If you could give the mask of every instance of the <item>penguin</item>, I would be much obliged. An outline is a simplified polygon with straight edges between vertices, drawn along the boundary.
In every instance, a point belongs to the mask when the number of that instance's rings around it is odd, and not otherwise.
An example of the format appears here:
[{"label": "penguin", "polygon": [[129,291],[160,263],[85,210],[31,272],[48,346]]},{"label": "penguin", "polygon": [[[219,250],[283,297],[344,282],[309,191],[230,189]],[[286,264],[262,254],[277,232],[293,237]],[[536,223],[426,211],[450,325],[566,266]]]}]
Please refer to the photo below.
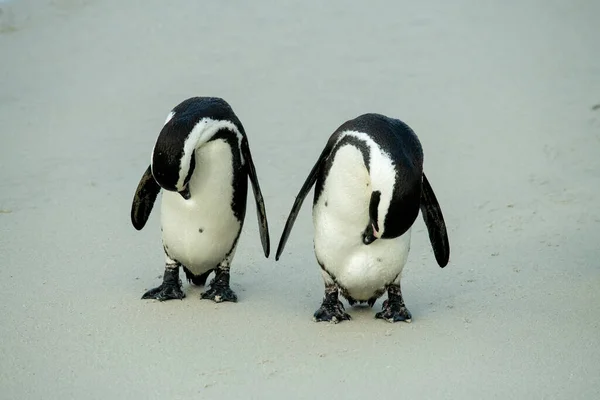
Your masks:
[{"label": "penguin", "polygon": [[237,302],[237,296],[230,286],[230,266],[235,253],[245,217],[249,177],[255,197],[261,241],[265,257],[269,258],[270,244],[268,225],[264,201],[244,128],[229,104],[224,99],[213,97],[192,97],[180,103],[169,113],[155,143],[150,164],[142,176],[134,195],[131,211],[131,220],[135,229],[140,230],[145,226],[159,192],[163,189],[161,203],[161,223],[162,241],[165,258],[165,268],[162,285],[144,292],[142,299],[156,299],[161,301],[185,298],[178,268],[182,267],[190,284],[204,286],[211,272],[215,272],[209,289],[201,293],[201,298],[221,302]]},{"label": "penguin", "polygon": [[376,317],[390,322],[411,321],[412,316],[404,302],[401,291],[401,275],[409,253],[412,227],[420,210],[428,231],[429,237],[438,265],[443,269],[449,261],[450,249],[445,223],[440,206],[432,188],[423,171],[423,150],[417,135],[408,125],[397,119],[374,113],[367,113],[345,122],[332,134],[297,195],[281,236],[276,255],[278,262],[306,195],[315,184],[312,215],[314,232],[314,250],[326,287],[321,307],[314,313],[314,321],[327,321],[335,323],[351,319],[339,297],[340,293],[351,305],[367,303],[370,308],[387,291],[387,297]]}]

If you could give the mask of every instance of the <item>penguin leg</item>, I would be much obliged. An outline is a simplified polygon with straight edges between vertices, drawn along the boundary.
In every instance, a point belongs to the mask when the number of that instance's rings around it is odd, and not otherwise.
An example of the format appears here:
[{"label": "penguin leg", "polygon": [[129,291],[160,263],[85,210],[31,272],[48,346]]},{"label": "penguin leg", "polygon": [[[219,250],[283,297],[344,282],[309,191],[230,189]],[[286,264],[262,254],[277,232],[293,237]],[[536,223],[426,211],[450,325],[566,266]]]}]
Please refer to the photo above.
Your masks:
[{"label": "penguin leg", "polygon": [[315,322],[320,322],[324,321],[336,323],[346,320],[351,320],[350,315],[345,312],[344,306],[339,299],[339,290],[337,285],[326,271],[322,267],[322,272],[325,283],[325,289],[323,301],[319,309],[314,313],[313,318]]},{"label": "penguin leg", "polygon": [[201,294],[201,299],[207,299],[212,300],[217,303],[224,302],[237,302],[237,296],[230,287],[230,265],[234,252],[233,250],[217,267],[214,271],[216,276],[211,280],[210,289]]},{"label": "penguin leg", "polygon": [[162,301],[173,299],[181,299],[185,298],[185,294],[182,290],[182,282],[179,278],[179,271],[180,263],[176,262],[165,255],[166,259],[166,265],[163,279],[163,283],[159,286],[148,291],[142,296],[142,299],[154,299]]},{"label": "penguin leg", "polygon": [[383,302],[382,311],[376,314],[376,318],[386,320],[391,323],[400,321],[411,322],[412,316],[410,312],[405,306],[401,291],[400,282],[400,277],[398,277],[396,281],[388,286],[387,290],[388,294],[388,298]]}]

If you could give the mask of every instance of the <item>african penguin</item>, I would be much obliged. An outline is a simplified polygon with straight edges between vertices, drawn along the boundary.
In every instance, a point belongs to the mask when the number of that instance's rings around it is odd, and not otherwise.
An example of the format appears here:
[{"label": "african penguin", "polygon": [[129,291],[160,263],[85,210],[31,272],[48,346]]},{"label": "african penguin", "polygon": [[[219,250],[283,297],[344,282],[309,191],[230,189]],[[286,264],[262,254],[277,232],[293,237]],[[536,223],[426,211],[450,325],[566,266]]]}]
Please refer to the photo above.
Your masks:
[{"label": "african penguin", "polygon": [[132,225],[138,230],[144,228],[160,190],[164,188],[161,204],[161,223],[162,239],[166,265],[162,285],[148,291],[141,298],[164,300],[185,298],[178,268],[182,266],[188,280],[195,285],[204,285],[210,273],[214,271],[215,275],[209,287],[200,297],[218,302],[227,301],[237,302],[237,296],[230,287],[230,265],[234,256],[246,213],[248,177],[252,185],[255,197],[263,252],[268,259],[270,244],[268,226],[264,203],[245,131],[240,121],[228,103],[222,99],[211,97],[192,97],[177,105],[169,114],[154,146],[150,165],[142,176],[134,196],[131,212]]},{"label": "african penguin", "polygon": [[443,268],[448,264],[450,250],[445,224],[439,204],[429,183],[423,172],[423,151],[419,140],[413,130],[400,120],[373,113],[368,113],[343,123],[331,136],[296,198],[281,237],[275,259],[280,257],[305,197],[316,182],[313,205],[314,246],[317,261],[320,266],[325,285],[325,294],[321,306],[314,314],[314,320],[337,322],[350,319],[338,297],[340,291],[350,304],[367,303],[370,307],[387,291],[388,297],[376,317],[391,322],[412,320],[411,314],[405,306],[401,292],[401,275],[409,253],[412,226],[421,210],[438,265]]}]

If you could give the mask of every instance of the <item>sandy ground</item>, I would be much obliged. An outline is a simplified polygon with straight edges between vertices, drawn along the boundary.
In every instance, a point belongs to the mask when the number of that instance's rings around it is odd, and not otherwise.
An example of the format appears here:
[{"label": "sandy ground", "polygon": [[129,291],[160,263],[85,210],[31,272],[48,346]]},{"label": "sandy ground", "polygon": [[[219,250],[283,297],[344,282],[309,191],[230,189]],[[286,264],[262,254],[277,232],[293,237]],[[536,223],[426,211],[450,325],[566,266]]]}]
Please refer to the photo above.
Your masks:
[{"label": "sandy ground", "polygon": [[[0,312],[0,399],[359,399],[372,398],[477,399],[600,399],[600,105],[599,1],[372,1],[369,6],[351,6],[344,2],[215,2],[17,0],[0,5],[13,20],[3,23],[0,38]],[[313,254],[310,208],[306,202],[280,262],[272,257],[293,199],[330,133],[344,121],[366,112],[377,112],[404,119],[419,134],[425,150],[425,168],[443,208],[451,239],[451,263],[443,270],[436,265],[421,217],[417,221],[402,289],[414,322],[394,324],[374,319],[383,299],[372,309],[348,309],[354,320],[334,326],[310,320],[322,297],[322,280]],[[215,95],[230,102],[246,127],[267,206],[273,249],[270,259],[262,257],[253,201],[249,207],[243,234],[233,266],[233,287],[241,298],[238,304],[218,304],[198,299],[202,289],[184,285],[187,299],[162,303],[139,300],[145,289],[159,285],[163,269],[157,211],[141,233],[129,223],[130,202],[167,112],[183,99],[197,95]]]}]

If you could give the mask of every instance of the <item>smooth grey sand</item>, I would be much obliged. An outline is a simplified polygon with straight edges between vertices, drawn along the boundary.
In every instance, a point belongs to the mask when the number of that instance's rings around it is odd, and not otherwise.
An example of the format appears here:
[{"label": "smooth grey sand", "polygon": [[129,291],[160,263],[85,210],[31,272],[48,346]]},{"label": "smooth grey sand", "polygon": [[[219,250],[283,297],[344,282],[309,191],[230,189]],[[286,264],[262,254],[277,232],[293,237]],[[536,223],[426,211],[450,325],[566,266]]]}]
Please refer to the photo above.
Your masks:
[{"label": "smooth grey sand", "polygon": [[[600,399],[600,24],[599,1],[470,1],[276,2],[216,2],[17,0],[0,5],[13,14],[0,35],[0,399],[332,399],[401,398],[442,399]],[[416,223],[402,290],[414,321],[394,324],[374,319],[383,299],[372,309],[347,307],[354,320],[336,325],[312,322],[312,314],[321,302],[323,285],[313,252],[310,201],[305,203],[281,260],[274,262],[274,252],[293,200],[329,135],[344,121],[368,111],[404,119],[418,134],[425,150],[425,169],[444,211],[452,248],[450,264],[443,270],[436,265],[421,216]],[[234,305],[199,300],[201,289],[184,284],[185,300],[161,303],[139,299],[145,290],[159,284],[163,266],[157,207],[143,232],[134,231],[129,219],[130,203],[168,110],[187,97],[220,96],[229,101],[246,127],[266,202],[270,226],[272,257],[263,258],[252,199],[232,271],[232,286],[241,300]]]}]

